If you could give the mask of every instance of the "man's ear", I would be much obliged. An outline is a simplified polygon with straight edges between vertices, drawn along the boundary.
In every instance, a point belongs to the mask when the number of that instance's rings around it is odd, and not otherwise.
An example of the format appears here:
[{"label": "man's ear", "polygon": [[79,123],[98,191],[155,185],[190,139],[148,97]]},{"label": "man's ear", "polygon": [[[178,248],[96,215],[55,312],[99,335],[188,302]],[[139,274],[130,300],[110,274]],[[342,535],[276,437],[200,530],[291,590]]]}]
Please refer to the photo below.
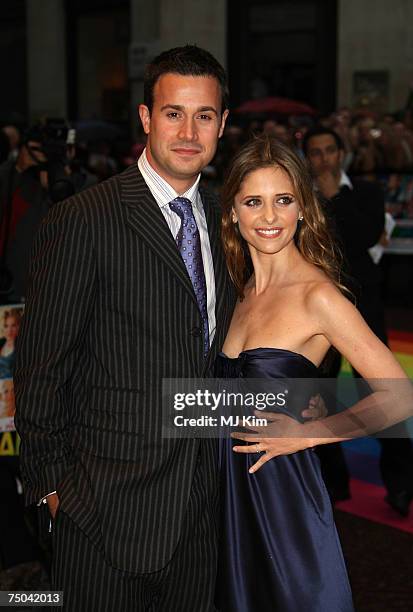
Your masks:
[{"label": "man's ear", "polygon": [[143,104],[140,104],[138,108],[140,118],[145,134],[149,134],[150,130],[150,112],[147,106]]},{"label": "man's ear", "polygon": [[221,124],[218,136],[219,139],[223,134],[224,130],[226,121],[229,114],[229,110],[227,109],[223,112],[221,120]]}]

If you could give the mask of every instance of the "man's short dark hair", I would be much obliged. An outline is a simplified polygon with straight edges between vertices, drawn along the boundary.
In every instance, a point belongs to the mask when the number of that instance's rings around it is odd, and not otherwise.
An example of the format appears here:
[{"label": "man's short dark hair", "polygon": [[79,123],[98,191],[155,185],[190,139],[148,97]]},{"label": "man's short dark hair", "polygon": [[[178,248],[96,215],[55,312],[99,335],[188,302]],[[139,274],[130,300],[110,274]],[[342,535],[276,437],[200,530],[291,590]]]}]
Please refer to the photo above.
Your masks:
[{"label": "man's short dark hair", "polygon": [[304,154],[307,156],[309,142],[311,138],[320,136],[329,135],[334,139],[338,149],[343,151],[344,147],[344,144],[340,136],[332,129],[321,126],[317,126],[307,131],[304,136],[302,145]]},{"label": "man's short dark hair", "polygon": [[221,91],[222,106],[221,112],[228,108],[229,100],[228,84],[226,72],[219,62],[207,51],[194,45],[187,45],[168,50],[160,54],[151,62],[146,67],[144,75],[144,103],[151,113],[153,106],[153,98],[154,88],[159,78],[164,74],[171,73],[186,76],[207,76],[215,78],[219,83]]}]

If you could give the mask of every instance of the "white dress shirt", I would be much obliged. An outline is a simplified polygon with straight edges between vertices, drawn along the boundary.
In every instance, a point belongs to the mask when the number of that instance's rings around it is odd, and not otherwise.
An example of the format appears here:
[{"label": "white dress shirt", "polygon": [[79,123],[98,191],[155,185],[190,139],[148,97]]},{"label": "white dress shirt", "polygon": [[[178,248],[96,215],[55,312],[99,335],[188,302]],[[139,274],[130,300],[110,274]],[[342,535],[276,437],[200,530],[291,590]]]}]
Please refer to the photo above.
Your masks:
[{"label": "white dress shirt", "polygon": [[207,307],[209,331],[209,341],[211,346],[216,329],[215,306],[216,301],[215,280],[213,262],[206,219],[201,197],[199,193],[199,188],[200,173],[192,186],[184,194],[178,194],[153,168],[146,157],[146,148],[138,160],[138,167],[146,183],[162,213],[175,240],[181,225],[181,218],[169,207],[169,203],[177,197],[184,197],[190,200],[192,204],[194,215],[200,235],[201,251],[205,276],[207,292]]},{"label": "white dress shirt", "polygon": [[340,188],[344,186],[350,187],[348,188],[351,190],[353,190],[353,186],[351,181],[347,174],[342,170],[341,173],[339,185]]}]

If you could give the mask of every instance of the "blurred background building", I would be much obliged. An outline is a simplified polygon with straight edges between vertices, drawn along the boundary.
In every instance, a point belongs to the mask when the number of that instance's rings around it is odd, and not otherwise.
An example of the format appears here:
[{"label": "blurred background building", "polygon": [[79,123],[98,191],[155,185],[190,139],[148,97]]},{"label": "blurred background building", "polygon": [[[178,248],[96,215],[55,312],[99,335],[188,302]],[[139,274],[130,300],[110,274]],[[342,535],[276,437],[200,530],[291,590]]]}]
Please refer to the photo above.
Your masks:
[{"label": "blurred background building", "polygon": [[208,49],[228,67],[233,107],[247,99],[273,95],[299,99],[326,114],[341,106],[368,106],[382,112],[395,111],[405,106],[413,76],[413,40],[409,33],[413,17],[413,3],[405,0],[310,0],[212,0],[207,3],[196,0],[57,0],[2,0],[0,25],[0,66],[3,82],[0,104],[0,123],[29,119],[33,121],[44,115],[83,119],[96,118],[130,124],[136,103],[141,99],[142,66],[159,50],[192,41]]}]

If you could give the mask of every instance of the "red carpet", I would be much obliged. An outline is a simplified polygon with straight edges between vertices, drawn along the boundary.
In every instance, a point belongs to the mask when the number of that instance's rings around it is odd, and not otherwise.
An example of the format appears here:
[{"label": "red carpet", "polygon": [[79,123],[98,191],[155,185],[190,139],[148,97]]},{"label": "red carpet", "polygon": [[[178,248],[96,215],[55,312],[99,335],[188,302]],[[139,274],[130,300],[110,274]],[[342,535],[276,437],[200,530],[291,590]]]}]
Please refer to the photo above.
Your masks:
[{"label": "red carpet", "polygon": [[413,353],[413,333],[396,330],[389,330],[388,334],[390,347],[393,352],[411,356]]},{"label": "red carpet", "polygon": [[[371,521],[376,523],[383,524],[413,535],[413,504],[412,502],[410,515],[407,519],[402,517],[388,506],[384,499],[386,492],[382,484],[378,464],[378,457],[374,448],[370,449],[365,443],[361,450],[357,448],[357,443],[353,442],[352,447],[347,448],[347,461],[352,477],[350,482],[352,499],[347,501],[334,504],[337,509]],[[413,378],[413,333],[393,329],[388,331],[390,347],[408,374]],[[351,368],[347,366],[347,375],[351,375]]]},{"label": "red carpet", "polygon": [[405,331],[390,329],[392,330],[388,330],[388,335],[390,340],[401,340],[412,343],[413,345],[413,332],[409,332]]},{"label": "red carpet", "polygon": [[351,479],[350,486],[351,487],[352,499],[334,504],[337,509],[379,523],[413,534],[413,508],[408,518],[404,518],[400,516],[388,506],[384,500],[385,490],[383,487],[363,481],[355,479]]}]

